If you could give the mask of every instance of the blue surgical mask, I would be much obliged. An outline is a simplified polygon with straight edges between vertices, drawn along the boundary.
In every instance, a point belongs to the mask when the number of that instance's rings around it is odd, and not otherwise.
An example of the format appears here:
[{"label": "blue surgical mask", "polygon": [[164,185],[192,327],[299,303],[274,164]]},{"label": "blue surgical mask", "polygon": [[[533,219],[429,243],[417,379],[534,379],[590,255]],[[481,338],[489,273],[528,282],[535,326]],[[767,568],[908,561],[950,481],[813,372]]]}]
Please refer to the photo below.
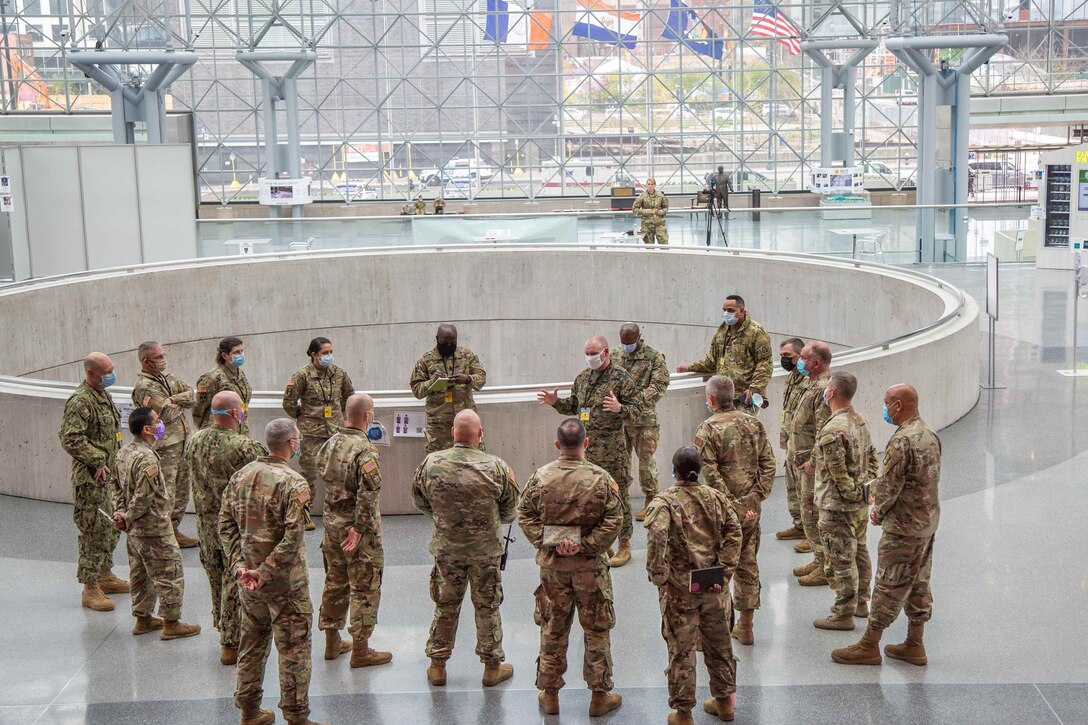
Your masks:
[{"label": "blue surgical mask", "polygon": [[291,459],[297,458],[299,457],[301,450],[301,445],[300,447],[292,451]]},{"label": "blue surgical mask", "polygon": [[624,352],[629,354],[634,352],[637,348],[638,342],[627,344],[621,343],[621,348]]},{"label": "blue surgical mask", "polygon": [[231,362],[234,367],[239,367],[243,366],[245,362],[245,358],[244,354],[237,354],[231,356]]},{"label": "blue surgical mask", "polygon": [[712,414],[715,412],[708,402],[705,402],[705,406],[708,412]]},{"label": "blue surgical mask", "polygon": [[108,388],[116,383],[116,373],[112,371],[102,376],[101,380],[101,384],[103,388]]},{"label": "blue surgical mask", "polygon": [[334,362],[334,357],[332,353],[327,353],[329,354],[322,355],[319,360],[323,366],[327,368],[332,366]]},{"label": "blue surgical mask", "polygon": [[796,369],[801,375],[805,376],[809,376],[809,372],[806,366],[803,358],[798,358],[796,365]]},{"label": "blue surgical mask", "polygon": [[731,326],[737,323],[738,319],[738,315],[736,313],[725,311],[723,311],[723,318],[726,324]]},{"label": "blue surgical mask", "polygon": [[831,388],[825,388],[822,394],[824,404],[830,406],[830,399],[829,395]]},{"label": "blue surgical mask", "polygon": [[895,424],[895,423],[889,412],[887,405],[883,406],[882,414],[884,421],[890,424]]}]

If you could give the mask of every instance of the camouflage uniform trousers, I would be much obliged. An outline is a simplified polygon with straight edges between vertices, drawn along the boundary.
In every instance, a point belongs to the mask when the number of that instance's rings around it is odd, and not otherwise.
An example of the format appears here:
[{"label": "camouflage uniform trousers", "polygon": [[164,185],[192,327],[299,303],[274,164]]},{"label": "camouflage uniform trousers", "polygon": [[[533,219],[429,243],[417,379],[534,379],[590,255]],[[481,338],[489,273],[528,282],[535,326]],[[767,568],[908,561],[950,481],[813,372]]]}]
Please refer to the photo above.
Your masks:
[{"label": "camouflage uniform trousers", "polygon": [[645,244],[650,245],[654,244],[655,240],[659,244],[668,245],[668,232],[666,224],[663,218],[659,217],[642,218],[640,233]]},{"label": "camouflage uniform trousers", "polygon": [[824,549],[824,571],[836,595],[832,610],[833,614],[852,616],[857,606],[869,602],[872,577],[872,568],[866,541],[868,510],[864,509],[854,512],[819,510],[819,527]]},{"label": "camouflage uniform trousers", "polygon": [[541,689],[561,689],[565,683],[563,676],[567,668],[567,652],[569,635],[575,608],[584,634],[584,651],[583,674],[588,690],[604,692],[610,691],[613,686],[610,632],[615,623],[611,580],[607,565],[595,570],[565,571],[542,568],[540,572],[540,585],[536,590],[534,620],[541,628],[540,652],[537,661],[536,688]]},{"label": "camouflage uniform trousers", "polygon": [[[426,441],[425,454],[443,450],[453,447],[452,426],[453,418],[439,418],[433,419],[428,416],[424,431]],[[482,439],[478,450],[486,450]]]},{"label": "camouflage uniform trousers", "polygon": [[[318,452],[328,438],[319,436],[303,436],[300,441],[300,452],[298,462],[300,471],[308,484],[311,496],[311,504],[316,495],[315,486],[320,477],[318,458]],[[306,510],[309,512],[309,505]]]},{"label": "camouflage uniform trousers", "polygon": [[710,690],[712,697],[726,699],[736,691],[736,666],[731,647],[731,620],[728,594],[696,594],[658,590],[662,619],[661,632],[668,649],[669,664],[665,672],[667,677],[670,707],[679,711],[692,711],[696,703],[696,649],[701,640],[703,656],[710,676]]},{"label": "camouflage uniform trousers", "polygon": [[220,634],[220,645],[224,647],[237,648],[240,640],[241,617],[240,588],[236,580],[227,569],[226,558],[221,545],[218,533],[218,514],[202,513],[197,517],[197,532],[200,548],[200,561],[207,575],[210,586],[213,624]]},{"label": "camouflage uniform trousers", "polygon": [[308,693],[311,676],[311,632],[313,609],[306,591],[266,599],[258,593],[241,592],[242,610],[242,623],[235,702],[240,709],[259,707],[263,696],[263,679],[271,642],[274,638],[279,657],[280,708],[288,721],[305,721],[310,713]]},{"label": "camouflage uniform trousers", "polygon": [[746,520],[741,512],[737,515],[741,522],[742,538],[740,557],[732,580],[733,594],[733,606],[739,610],[753,610],[759,608],[761,588],[757,558],[760,544],[761,533],[759,516],[751,520]]},{"label": "camouflage uniform trousers", "polygon": [[875,629],[886,629],[897,617],[901,609],[905,610],[909,622],[915,624],[929,622],[932,612],[932,595],[930,583],[934,537],[923,538],[902,536],[884,531],[878,546],[878,561],[875,585],[871,602],[869,624]]},{"label": "camouflage uniform trousers", "polygon": [[799,479],[799,484],[802,524],[806,538],[811,546],[815,558],[822,569],[825,565],[825,555],[819,525],[819,511],[814,500],[815,477],[806,473],[799,467],[795,467],[795,471]]},{"label": "camouflage uniform trousers", "polygon": [[157,598],[159,606],[158,612],[160,617],[168,621],[175,621],[180,619],[184,588],[182,557],[173,533],[168,536],[155,536],[151,537],[127,536],[127,547],[129,556],[131,597],[131,610],[134,617],[149,617],[153,615]]},{"label": "camouflage uniform trousers", "polygon": [[615,434],[594,439],[592,431],[589,436],[590,440],[586,453],[587,460],[604,469],[613,477],[619,489],[623,511],[623,521],[618,539],[629,540],[633,533],[633,523],[629,492],[630,482],[630,454],[622,431]]},{"label": "camouflage uniform trousers", "polygon": [[190,496],[190,487],[188,471],[188,466],[182,461],[185,445],[185,441],[157,450],[161,470],[165,480],[168,493],[173,500],[171,519],[175,530],[183,519]]},{"label": "camouflage uniform trousers", "polygon": [[784,467],[788,510],[794,527],[799,530],[804,530],[801,501],[800,481],[801,473],[796,466],[787,458]]},{"label": "camouflage uniform trousers", "polygon": [[384,555],[381,541],[370,534],[363,535],[356,550],[347,555],[340,547],[347,533],[347,528],[326,526],[321,546],[326,574],[319,614],[319,629],[340,631],[344,626],[350,608],[349,633],[354,640],[369,640],[376,625],[380,602],[384,563]]},{"label": "camouflage uniform trousers", "polygon": [[660,430],[658,426],[625,428],[625,436],[628,449],[634,452],[638,460],[639,483],[647,504],[658,493],[658,473],[655,456],[660,438]]},{"label": "camouflage uniform trousers", "polygon": [[79,473],[73,482],[73,519],[78,532],[78,553],[77,578],[80,583],[91,584],[98,582],[102,572],[113,567],[113,554],[119,540],[119,531],[99,512],[99,508],[112,516],[113,506],[106,482],[94,480],[91,473]]},{"label": "camouflage uniform trousers", "polygon": [[451,656],[455,641],[460,611],[466,588],[471,586],[471,600],[474,608],[477,639],[476,654],[486,667],[498,667],[505,659],[502,643],[503,635],[500,613],[500,606],[503,600],[500,566],[500,556],[471,562],[436,559],[430,577],[430,595],[435,604],[435,611],[425,650],[426,655],[432,659],[445,661]]}]

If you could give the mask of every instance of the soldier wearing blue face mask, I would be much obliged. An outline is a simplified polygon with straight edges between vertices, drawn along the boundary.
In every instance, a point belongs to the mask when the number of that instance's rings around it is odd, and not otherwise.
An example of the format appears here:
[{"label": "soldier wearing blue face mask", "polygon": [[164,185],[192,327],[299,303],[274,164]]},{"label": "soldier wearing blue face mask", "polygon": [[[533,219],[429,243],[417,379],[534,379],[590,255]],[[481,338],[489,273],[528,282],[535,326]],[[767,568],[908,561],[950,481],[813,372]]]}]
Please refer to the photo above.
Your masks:
[{"label": "soldier wearing blue face mask", "polygon": [[[242,368],[245,362],[245,358],[243,341],[237,337],[226,337],[219,341],[216,356],[216,366],[198,379],[196,386],[196,400],[192,412],[194,422],[199,429],[212,425],[211,402],[217,393],[224,391],[230,391],[238,394],[242,400],[242,410],[247,413],[252,394],[252,388]],[[248,424],[244,419],[238,430],[244,435],[248,435]]]}]

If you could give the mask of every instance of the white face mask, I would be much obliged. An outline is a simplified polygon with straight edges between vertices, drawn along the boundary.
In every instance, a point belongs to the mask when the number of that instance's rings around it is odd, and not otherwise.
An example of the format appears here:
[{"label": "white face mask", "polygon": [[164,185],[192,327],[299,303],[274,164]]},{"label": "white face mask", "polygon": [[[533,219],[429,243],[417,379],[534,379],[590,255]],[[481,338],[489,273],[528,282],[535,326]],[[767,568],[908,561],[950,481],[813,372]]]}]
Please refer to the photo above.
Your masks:
[{"label": "white face mask", "polygon": [[586,365],[591,369],[595,371],[599,370],[603,365],[603,359],[602,361],[603,352],[593,356],[587,355],[585,357]]}]

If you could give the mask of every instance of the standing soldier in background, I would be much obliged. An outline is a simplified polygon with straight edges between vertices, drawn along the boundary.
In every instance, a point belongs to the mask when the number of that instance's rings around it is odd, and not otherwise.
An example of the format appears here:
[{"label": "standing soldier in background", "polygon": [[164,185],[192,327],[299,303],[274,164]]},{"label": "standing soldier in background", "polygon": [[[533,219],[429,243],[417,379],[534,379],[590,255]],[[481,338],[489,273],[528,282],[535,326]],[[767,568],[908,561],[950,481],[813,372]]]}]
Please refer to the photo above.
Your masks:
[{"label": "standing soldier in background", "polygon": [[518,521],[529,542],[538,550],[536,561],[540,568],[540,584],[535,592],[536,604],[534,618],[541,630],[536,682],[540,707],[546,715],[559,715],[558,691],[565,685],[568,640],[575,609],[584,635],[583,675],[592,694],[588,714],[594,718],[621,707],[622,697],[613,690],[610,632],[615,623],[611,577],[605,552],[616,537],[624,519],[618,487],[608,472],[586,460],[587,444],[586,429],[578,419],[568,418],[559,425],[556,444],[560,458],[538,469],[529,480],[518,507]]},{"label": "standing soldier in background", "polygon": [[[182,557],[171,525],[172,499],[159,465],[159,458],[151,446],[165,435],[165,426],[150,407],[138,407],[129,414],[129,427],[134,439],[117,453],[117,475],[113,480],[114,524],[118,530],[127,532],[132,597],[131,610],[136,622],[132,634],[139,635],[162,629],[161,640],[171,640],[200,634],[201,627],[180,621],[184,587]],[[160,618],[153,617],[157,598]]]},{"label": "standing soldier in background", "polygon": [[500,608],[503,598],[500,568],[504,549],[501,525],[512,522],[518,501],[519,491],[512,469],[498,457],[478,450],[484,432],[475,411],[463,410],[456,415],[453,425],[454,446],[428,455],[416,471],[412,494],[416,508],[433,519],[433,530],[429,550],[436,560],[430,578],[430,593],[436,607],[426,647],[431,663],[427,671],[428,680],[433,687],[446,685],[446,662],[452,654],[461,606],[466,588],[471,586],[471,599],[475,612],[477,639],[476,653],[484,665],[482,684],[488,688],[512,677],[513,665],[504,662]]},{"label": "standing soldier in background", "polygon": [[884,646],[886,656],[920,666],[928,662],[923,640],[924,625],[932,616],[932,595],[930,584],[933,546],[940,516],[939,491],[941,444],[937,434],[919,417],[917,392],[911,385],[894,385],[884,393],[883,419],[897,428],[886,448],[881,475],[871,482],[871,522],[884,528],[879,544],[876,578],[867,630],[859,642],[847,648],[832,650],[832,660],[845,664],[881,665],[879,643],[883,634],[904,608],[909,621],[906,642]]},{"label": "standing soldier in background", "polygon": [[[426,454],[451,447],[453,443],[451,432],[455,415],[462,410],[476,410],[472,392],[481,390],[486,382],[486,373],[474,351],[457,345],[457,330],[454,325],[447,323],[439,326],[436,336],[436,346],[421,357],[413,369],[409,383],[414,396],[418,399],[425,399],[426,425]],[[450,381],[450,385],[442,390],[430,392],[430,388],[439,380]]]},{"label": "standing soldier in background", "polygon": [[112,515],[110,480],[114,475],[116,454],[121,445],[120,416],[106,389],[115,383],[114,365],[107,355],[93,351],[84,360],[85,379],[66,402],[59,434],[61,445],[71,458],[71,478],[73,502],[73,518],[78,534],[77,580],[84,586],[81,598],[82,606],[97,611],[112,611],[115,605],[105,594],[130,592],[129,583],[112,574],[113,556],[120,535],[105,513]]},{"label": "standing soldier in background", "polygon": [[756,413],[757,407],[752,398],[757,394],[761,399],[759,407],[767,407],[766,392],[773,370],[770,339],[765,329],[747,315],[743,298],[738,295],[729,295],[723,303],[723,322],[713,336],[709,352],[705,358],[689,365],[677,365],[677,371],[727,376],[732,380],[737,397],[734,403],[737,408],[752,414]]},{"label": "standing soldier in background", "polygon": [[644,495],[644,506],[635,516],[635,520],[642,521],[648,506],[658,489],[658,473],[654,456],[661,436],[655,404],[664,396],[669,384],[669,371],[663,354],[646,344],[641,338],[639,326],[631,321],[620,328],[620,348],[612,351],[616,364],[629,373],[642,397],[643,415],[636,421],[623,424],[628,448],[634,452],[638,460],[639,483]]},{"label": "standing soldier in background", "polygon": [[[382,483],[377,451],[366,435],[373,418],[374,403],[368,394],[354,394],[347,400],[344,426],[323,445],[318,454],[319,465],[326,487],[323,516],[324,537],[322,543],[326,576],[319,615],[319,628],[326,633],[325,660],[333,660],[346,651],[353,651],[349,665],[354,668],[386,664],[392,660],[392,654],[369,648],[369,640],[376,625],[384,565],[379,498]],[[349,628],[351,642],[343,642],[339,635],[350,607],[351,614]]]},{"label": "standing soldier in background", "polygon": [[[347,400],[354,392],[351,380],[343,369],[336,365],[331,341],[324,337],[315,337],[306,349],[311,362],[295,373],[287,384],[282,401],[282,408],[290,417],[295,419],[302,437],[299,467],[309,487],[311,501],[314,494],[313,487],[320,474],[316,456],[321,447],[343,423],[343,412]],[[315,528],[307,510],[306,531]]]},{"label": "standing soldier in background", "polygon": [[625,565],[631,558],[630,540],[633,532],[632,517],[628,490],[630,482],[629,470],[630,455],[624,436],[624,426],[638,421],[643,415],[642,396],[630,374],[612,362],[606,338],[596,335],[587,341],[584,348],[585,360],[588,368],[579,373],[572,385],[569,398],[559,398],[557,389],[540,391],[537,395],[539,403],[549,405],[563,415],[577,415],[589,434],[589,441],[585,456],[591,462],[605,469],[617,484],[623,507],[623,522],[620,531],[618,551],[610,558],[610,566],[617,567]]},{"label": "standing soldier in background", "polygon": [[195,402],[195,393],[191,387],[166,370],[167,361],[163,347],[157,342],[149,341],[141,344],[137,349],[142,371],[138,374],[131,396],[134,407],[152,407],[166,427],[166,435],[156,442],[154,448],[159,457],[163,474],[173,502],[172,520],[174,533],[180,548],[195,548],[199,542],[180,533],[179,529],[189,501],[189,487],[188,472],[182,462],[186,442],[190,433],[190,428],[185,417],[185,409],[192,408]]},{"label": "standing soldier in background", "polygon": [[219,530],[229,569],[241,585],[242,628],[235,702],[242,714],[241,725],[270,725],[275,719],[273,711],[260,709],[263,692],[263,680],[270,642],[274,638],[279,657],[280,707],[289,725],[310,725],[308,693],[311,674],[311,637],[312,615],[303,539],[310,493],[309,484],[287,462],[300,452],[301,436],[294,422],[284,418],[272,420],[265,428],[265,441],[270,454],[251,463],[233,475],[223,496]]},{"label": "standing soldier in background", "polygon": [[243,399],[234,391],[224,390],[215,394],[208,407],[209,426],[197,431],[186,445],[183,463],[187,468],[197,515],[197,531],[200,548],[200,559],[210,584],[213,623],[220,635],[220,662],[226,666],[237,664],[241,625],[240,596],[237,581],[228,567],[219,535],[218,524],[223,494],[230,478],[241,468],[267,454],[265,447],[240,432],[247,416]]},{"label": "standing soldier in background", "polygon": [[733,582],[733,603],[741,616],[731,635],[744,645],[754,645],[753,619],[755,610],[759,608],[761,587],[757,557],[761,538],[760,523],[761,508],[772,488],[776,464],[764,427],[758,419],[735,409],[733,402],[735,395],[731,379],[724,376],[713,376],[706,385],[706,404],[714,413],[698,427],[695,437],[695,446],[701,455],[703,474],[708,485],[726,495],[733,507],[741,526],[743,537]]},{"label": "standing soldier in background", "polygon": [[727,214],[730,210],[729,205],[729,195],[733,190],[730,175],[725,172],[723,164],[717,167],[717,172],[714,176],[714,192],[717,199],[719,214],[723,207]]},{"label": "standing soldier in background", "polygon": [[[196,386],[196,398],[192,413],[194,422],[198,428],[205,428],[212,424],[213,418],[209,412],[214,396],[221,391],[232,391],[241,398],[243,412],[247,413],[252,394],[252,389],[242,368],[245,361],[243,341],[235,336],[221,339],[217,349],[215,368],[199,377]],[[243,435],[248,435],[248,422],[243,420],[237,430]]]},{"label": "standing soldier in background", "polygon": [[792,419],[788,447],[787,457],[800,477],[800,490],[802,520],[806,539],[810,545],[814,558],[809,564],[797,567],[792,571],[802,586],[822,586],[828,583],[824,570],[824,552],[818,525],[818,511],[814,502],[815,480],[815,469],[812,457],[818,431],[830,416],[830,411],[823,399],[823,391],[830,379],[831,349],[825,342],[814,342],[804,347],[797,361],[797,371],[807,378],[808,385],[801,395]]},{"label": "standing soldier in background", "polygon": [[813,455],[816,471],[815,498],[819,518],[818,523],[825,554],[824,572],[836,594],[831,616],[815,620],[813,625],[820,629],[851,630],[855,628],[854,617],[867,618],[872,571],[866,541],[868,519],[864,485],[877,474],[877,460],[867,422],[851,405],[857,386],[855,375],[838,371],[832,374],[822,397],[832,414],[819,431]]},{"label": "standing soldier in background", "polygon": [[780,347],[781,368],[787,372],[780,426],[779,446],[787,455],[784,462],[784,471],[787,494],[787,504],[792,523],[791,527],[776,533],[776,538],[780,540],[800,540],[804,547],[798,550],[800,554],[811,550],[806,540],[802,521],[799,484],[799,474],[788,455],[789,432],[791,427],[794,413],[808,384],[808,379],[795,369],[805,342],[798,338],[790,338],[782,343]]},{"label": "standing soldier in background", "polygon": [[668,198],[662,193],[656,190],[656,180],[652,177],[647,179],[645,189],[633,203],[632,208],[633,213],[641,218],[641,233],[644,243],[650,246],[656,242],[663,245],[668,245],[668,233],[665,216],[669,208]]},{"label": "standing soldier in background", "polygon": [[696,692],[696,645],[700,642],[709,674],[712,698],[704,702],[704,710],[724,720],[733,720],[736,670],[730,640],[729,596],[718,583],[706,592],[691,592],[690,575],[693,570],[722,566],[726,587],[738,564],[742,542],[742,529],[727,494],[700,483],[701,460],[699,452],[690,446],[676,450],[672,459],[675,484],[653,500],[646,518],[647,538],[647,569],[650,581],[658,587],[662,619],[662,633],[669,652],[668,682],[669,704],[676,712],[668,717],[669,725],[691,725]]}]

